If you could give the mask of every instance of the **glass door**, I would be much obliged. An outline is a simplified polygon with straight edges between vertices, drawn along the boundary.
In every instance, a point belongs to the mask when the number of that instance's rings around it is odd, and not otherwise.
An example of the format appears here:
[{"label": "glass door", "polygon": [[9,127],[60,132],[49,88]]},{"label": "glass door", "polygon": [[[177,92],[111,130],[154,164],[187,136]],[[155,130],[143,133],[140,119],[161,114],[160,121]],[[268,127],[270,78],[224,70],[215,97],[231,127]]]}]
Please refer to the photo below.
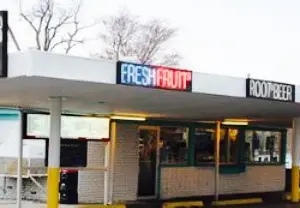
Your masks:
[{"label": "glass door", "polygon": [[152,198],[156,197],[157,189],[156,191],[157,185],[157,172],[159,161],[158,149],[159,139],[159,127],[140,126],[138,130],[139,150],[139,166],[138,189],[138,197],[141,198],[148,198],[148,197]]}]

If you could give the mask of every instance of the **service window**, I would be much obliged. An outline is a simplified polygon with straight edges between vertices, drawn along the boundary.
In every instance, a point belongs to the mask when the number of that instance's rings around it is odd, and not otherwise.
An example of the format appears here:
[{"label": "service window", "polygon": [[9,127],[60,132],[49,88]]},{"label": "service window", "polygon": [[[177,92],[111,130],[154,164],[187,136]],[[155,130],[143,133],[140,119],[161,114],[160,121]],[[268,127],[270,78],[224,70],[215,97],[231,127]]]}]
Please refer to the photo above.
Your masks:
[{"label": "service window", "polygon": [[245,140],[245,144],[244,153],[245,161],[252,163],[279,163],[281,160],[281,151],[282,137],[282,133],[279,131],[262,131],[250,130],[246,130],[245,135],[246,136]]},{"label": "service window", "polygon": [[215,159],[214,156],[215,135],[215,129],[196,128],[195,131],[195,161],[196,165],[202,164],[205,163],[211,163],[213,164]]},{"label": "service window", "polygon": [[227,164],[237,163],[238,159],[238,144],[239,130],[234,128],[225,128],[221,129],[220,148],[220,163]]},{"label": "service window", "polygon": [[161,127],[160,130],[160,139],[162,143],[161,152],[161,164],[187,164],[188,146],[188,128],[180,127]]},{"label": "service window", "polygon": [[[196,128],[195,133],[195,161],[196,165],[207,164],[209,163],[214,164],[215,156],[215,146],[216,130],[213,128],[204,129],[206,128]],[[221,128],[220,149],[220,164],[232,164],[238,162],[238,144],[239,130],[234,128]]]}]

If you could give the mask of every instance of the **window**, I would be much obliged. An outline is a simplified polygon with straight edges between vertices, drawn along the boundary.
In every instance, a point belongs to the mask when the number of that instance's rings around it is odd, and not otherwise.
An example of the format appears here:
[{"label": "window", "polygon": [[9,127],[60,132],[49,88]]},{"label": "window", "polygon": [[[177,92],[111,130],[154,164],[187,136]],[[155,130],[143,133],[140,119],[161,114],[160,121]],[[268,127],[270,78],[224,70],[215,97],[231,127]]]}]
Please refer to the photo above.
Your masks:
[{"label": "window", "polygon": [[196,164],[207,163],[214,163],[214,153],[215,129],[207,129],[197,128],[195,131],[195,158]]},{"label": "window", "polygon": [[[199,165],[205,163],[214,163],[215,158],[214,155],[215,154],[214,150],[216,134],[215,133],[215,129],[196,128],[195,133],[195,163]],[[238,129],[228,128],[222,128],[220,138],[220,164],[235,163],[238,161],[238,136],[239,132]]]},{"label": "window", "polygon": [[[88,139],[92,139],[109,138],[109,118],[100,118],[80,116],[61,116],[61,138],[76,138],[83,137]],[[37,138],[49,138],[50,126],[50,116],[46,114],[27,114],[27,123],[26,136],[33,136]]]},{"label": "window", "polygon": [[282,133],[278,131],[263,131],[247,130],[246,133],[244,152],[245,161],[249,162],[262,163],[276,163],[280,162],[281,158],[281,154],[280,153],[281,151]]},{"label": "window", "polygon": [[178,127],[161,127],[160,130],[160,139],[162,143],[161,152],[161,163],[164,164],[186,164],[187,162],[188,148],[188,128]]},{"label": "window", "polygon": [[239,133],[238,129],[228,128],[223,128],[225,129],[221,129],[220,148],[220,163],[236,163],[238,159],[238,133]]}]

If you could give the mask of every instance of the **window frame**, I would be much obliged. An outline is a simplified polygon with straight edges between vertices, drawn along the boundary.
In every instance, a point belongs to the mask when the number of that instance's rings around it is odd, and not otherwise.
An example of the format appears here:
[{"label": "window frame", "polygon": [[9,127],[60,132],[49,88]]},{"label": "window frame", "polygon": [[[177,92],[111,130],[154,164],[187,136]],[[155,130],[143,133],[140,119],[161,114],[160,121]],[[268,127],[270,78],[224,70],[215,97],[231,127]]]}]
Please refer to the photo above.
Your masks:
[{"label": "window frame", "polygon": [[285,165],[286,152],[287,128],[266,127],[257,126],[248,126],[245,128],[244,137],[244,145],[246,142],[246,131],[263,131],[280,132],[281,134],[281,139],[279,151],[280,151],[280,158],[279,162],[260,162],[248,161],[244,161],[244,163],[248,166],[278,166]]},{"label": "window frame", "polygon": [[[175,164],[167,163],[162,163],[161,156],[161,151],[159,153],[159,163],[160,167],[187,167],[191,166],[190,163],[190,147],[191,145],[190,132],[192,128],[188,125],[184,125],[173,123],[167,123],[163,125],[161,124],[159,124],[155,125],[159,128],[160,134],[161,136],[161,128],[164,127],[169,127],[186,128],[188,130],[187,147],[187,157],[185,162],[181,163],[173,163]],[[159,149],[161,150],[161,148]]]},{"label": "window frame", "polygon": [[[243,148],[244,141],[243,136],[244,138],[244,133],[245,129],[244,126],[238,125],[223,125],[222,123],[221,128],[222,129],[227,129],[227,132],[230,128],[239,130],[238,131],[237,150],[236,161],[233,163],[219,163],[220,167],[227,167],[236,166],[242,163],[242,153],[241,149]],[[193,145],[193,157],[192,166],[199,167],[213,167],[215,166],[215,162],[210,162],[204,163],[206,162],[200,163],[196,163],[196,161],[194,157],[195,146],[195,142]],[[216,124],[205,124],[203,125],[199,124],[201,125],[196,125],[193,132],[195,132],[196,128],[199,128],[203,129],[208,128],[217,130],[216,129]],[[194,137],[194,143],[195,141],[195,134]]]}]

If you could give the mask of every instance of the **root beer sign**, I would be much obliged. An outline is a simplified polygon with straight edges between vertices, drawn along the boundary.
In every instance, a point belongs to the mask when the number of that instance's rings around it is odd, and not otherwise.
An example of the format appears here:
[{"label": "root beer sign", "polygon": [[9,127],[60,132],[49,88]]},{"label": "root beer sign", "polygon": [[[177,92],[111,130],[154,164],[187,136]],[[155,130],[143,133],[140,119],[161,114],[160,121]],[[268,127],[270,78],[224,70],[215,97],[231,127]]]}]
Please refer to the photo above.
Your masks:
[{"label": "root beer sign", "polygon": [[8,52],[7,48],[8,40],[8,12],[6,11],[0,11],[0,26],[1,30],[0,35],[0,77],[7,77],[8,63]]},{"label": "root beer sign", "polygon": [[138,86],[152,88],[181,91],[192,91],[192,71],[171,68],[159,66],[148,65],[144,65],[133,63],[123,62],[119,61],[117,64],[117,84],[120,84],[134,86]]},{"label": "root beer sign", "polygon": [[271,81],[254,79],[248,78],[246,81],[246,97],[258,98],[259,99],[274,100],[288,102],[295,102],[295,85],[288,84],[276,82]]}]

